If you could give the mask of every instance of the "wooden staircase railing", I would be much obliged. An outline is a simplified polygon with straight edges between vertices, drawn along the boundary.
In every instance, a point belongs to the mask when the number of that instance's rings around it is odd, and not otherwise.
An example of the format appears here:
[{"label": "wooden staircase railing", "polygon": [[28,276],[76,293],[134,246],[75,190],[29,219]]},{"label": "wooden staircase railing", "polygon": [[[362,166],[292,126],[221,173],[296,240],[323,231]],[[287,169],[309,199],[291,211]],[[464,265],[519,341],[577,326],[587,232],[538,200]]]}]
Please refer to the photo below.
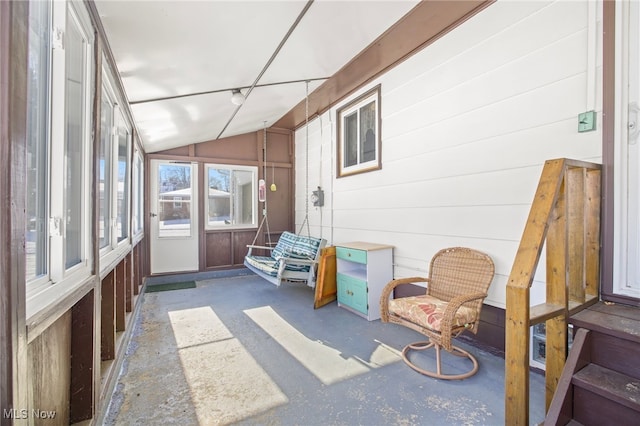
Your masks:
[{"label": "wooden staircase railing", "polygon": [[[541,322],[546,322],[546,410],[548,410],[562,372],[567,355],[568,316],[597,302],[599,298],[600,262],[600,200],[601,165],[566,159],[553,159],[545,163],[530,212],[509,278],[506,291],[505,382],[505,423],[511,425],[527,425],[529,420],[529,373],[530,327]],[[530,289],[545,241],[546,245],[546,303],[530,307]]]}]

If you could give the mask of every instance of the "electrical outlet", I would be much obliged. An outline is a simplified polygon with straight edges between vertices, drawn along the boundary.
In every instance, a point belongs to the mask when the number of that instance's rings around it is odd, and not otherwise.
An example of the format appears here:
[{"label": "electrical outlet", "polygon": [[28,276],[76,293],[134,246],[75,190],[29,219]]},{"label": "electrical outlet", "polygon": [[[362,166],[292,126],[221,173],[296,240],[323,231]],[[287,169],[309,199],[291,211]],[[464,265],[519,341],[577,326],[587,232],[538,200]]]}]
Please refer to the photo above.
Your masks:
[{"label": "electrical outlet", "polygon": [[578,126],[578,132],[583,132],[592,131],[596,129],[596,115],[595,111],[589,111],[578,114],[578,119],[579,121]]}]

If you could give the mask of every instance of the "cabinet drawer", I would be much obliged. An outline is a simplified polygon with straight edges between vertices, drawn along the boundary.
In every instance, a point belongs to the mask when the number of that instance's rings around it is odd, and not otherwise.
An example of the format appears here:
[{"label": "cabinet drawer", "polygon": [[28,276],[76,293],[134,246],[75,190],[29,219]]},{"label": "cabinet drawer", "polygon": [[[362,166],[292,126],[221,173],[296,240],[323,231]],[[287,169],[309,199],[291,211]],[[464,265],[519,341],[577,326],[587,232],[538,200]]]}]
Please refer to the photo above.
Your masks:
[{"label": "cabinet drawer", "polygon": [[359,263],[363,264],[367,264],[367,252],[363,250],[352,249],[338,246],[336,249],[336,254],[337,258]]},{"label": "cabinet drawer", "polygon": [[337,273],[337,290],[338,302],[341,304],[346,305],[366,315],[368,312],[367,282],[345,274]]}]

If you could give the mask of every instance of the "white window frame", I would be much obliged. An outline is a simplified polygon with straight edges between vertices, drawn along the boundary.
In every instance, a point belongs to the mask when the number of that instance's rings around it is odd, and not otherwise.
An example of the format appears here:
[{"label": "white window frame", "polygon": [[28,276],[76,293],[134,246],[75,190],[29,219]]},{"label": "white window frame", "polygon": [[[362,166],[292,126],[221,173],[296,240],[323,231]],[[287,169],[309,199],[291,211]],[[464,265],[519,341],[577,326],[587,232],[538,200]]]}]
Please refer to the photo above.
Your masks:
[{"label": "white window frame", "polygon": [[[206,230],[237,229],[257,228],[258,224],[258,167],[254,166],[246,166],[223,164],[206,163],[204,170],[204,183],[203,187],[204,207],[204,224]],[[233,171],[244,171],[251,172],[252,176],[251,180],[252,186],[251,200],[252,204],[252,220],[250,224],[237,224],[233,223],[225,224],[213,225],[209,223],[209,169],[223,169]],[[233,217],[233,191],[230,198],[231,206],[231,217]]]},{"label": "white window frame", "polygon": [[142,154],[139,149],[136,148],[133,159],[132,172],[132,223],[131,236],[133,241],[137,241],[141,239],[144,231],[144,208],[143,204],[144,198],[144,163]]},{"label": "white window frame", "polygon": [[[107,148],[110,152],[110,164],[105,164],[105,168],[110,167],[110,192],[104,195],[110,197],[108,205],[108,222],[110,229],[110,241],[106,246],[100,249],[100,268],[101,272],[111,268],[113,262],[117,261],[122,255],[130,249],[132,240],[131,187],[132,166],[131,161],[131,139],[132,127],[119,105],[120,101],[115,93],[112,73],[107,69],[103,69],[103,85],[113,106],[113,114],[111,118],[112,127],[110,131],[110,144]],[[122,241],[118,241],[118,225],[119,169],[119,132],[121,128],[125,129],[128,135],[127,157],[128,159],[127,176],[124,180],[130,184],[124,189],[128,193],[126,211],[129,230],[128,235]]]},{"label": "white window frame", "polygon": [[[381,91],[380,84],[337,110],[337,132],[338,140],[337,147],[338,151],[337,160],[337,177],[342,177],[354,174],[378,170],[382,168],[381,155]],[[374,137],[374,141],[375,155],[373,159],[368,161],[362,161],[360,157],[361,150],[360,119],[360,109],[372,102],[375,104]],[[354,114],[357,114],[357,159],[356,164],[349,166],[345,165],[346,141],[346,129],[345,120]]]},{"label": "white window frame", "polygon": [[[104,67],[102,71],[103,79],[103,96],[106,96],[112,108],[112,113],[110,119],[111,126],[106,130],[108,134],[108,145],[106,148],[109,154],[109,162],[104,164],[105,171],[109,171],[109,178],[108,193],[106,190],[108,185],[105,185],[104,198],[109,200],[105,205],[106,225],[109,229],[109,240],[105,246],[100,248],[100,255],[101,259],[115,248],[113,243],[114,239],[113,212],[113,200],[114,184],[117,186],[117,178],[115,183],[114,180],[114,165],[114,150],[116,126],[115,120],[117,104],[117,98],[113,89],[109,72]],[[101,110],[101,115],[105,112]]]},{"label": "white window frame", "polygon": [[[113,221],[114,231],[113,239],[115,246],[129,246],[132,234],[131,227],[131,188],[132,158],[131,154],[132,150],[132,127],[121,108],[117,105],[116,112],[116,138],[114,141],[114,156],[113,160],[115,182],[114,189]],[[126,195],[126,205],[124,209],[126,212],[125,219],[127,223],[128,232],[126,237],[119,242],[117,229],[118,225],[118,205],[119,195],[118,191],[120,183],[119,180],[119,155],[120,133],[123,128],[126,132],[127,142],[126,152],[127,166],[123,190]]]},{"label": "white window frame", "polygon": [[[89,15],[83,3],[74,1],[61,2],[52,0],[52,32],[59,35],[54,38],[51,56],[51,75],[50,79],[51,95],[50,115],[51,119],[50,141],[49,210],[49,272],[48,279],[42,279],[27,286],[27,319],[47,306],[52,305],[90,277],[93,261],[91,228],[94,221],[92,217],[91,181],[90,177],[93,169],[91,134],[94,89],[93,30]],[[66,141],[66,53],[64,43],[67,26],[75,24],[84,39],[83,99],[82,126],[83,151],[81,155],[83,161],[81,193],[82,213],[80,225],[80,262],[68,268],[65,267],[65,244],[64,237],[66,216],[64,186],[66,171],[65,155]],[[67,22],[67,12],[70,18],[74,22]]]},{"label": "white window frame", "polygon": [[[50,283],[50,263],[49,258],[50,254],[49,235],[49,223],[48,219],[50,210],[49,205],[51,181],[50,176],[50,164],[49,159],[51,152],[51,134],[50,129],[51,123],[52,73],[51,36],[49,41],[46,47],[48,51],[45,80],[46,79],[47,104],[45,110],[46,117],[43,124],[46,128],[46,138],[42,143],[46,146],[43,158],[37,159],[31,159],[31,161],[43,161],[46,165],[44,172],[46,176],[46,183],[44,188],[40,188],[39,196],[43,198],[39,201],[44,204],[44,209],[42,223],[37,226],[42,226],[43,238],[44,242],[41,252],[36,254],[43,258],[36,261],[46,264],[44,273],[32,278],[27,281],[27,291],[37,290],[45,286]],[[48,4],[49,12],[47,19],[49,24],[48,33],[50,34],[53,28],[53,3]]]}]

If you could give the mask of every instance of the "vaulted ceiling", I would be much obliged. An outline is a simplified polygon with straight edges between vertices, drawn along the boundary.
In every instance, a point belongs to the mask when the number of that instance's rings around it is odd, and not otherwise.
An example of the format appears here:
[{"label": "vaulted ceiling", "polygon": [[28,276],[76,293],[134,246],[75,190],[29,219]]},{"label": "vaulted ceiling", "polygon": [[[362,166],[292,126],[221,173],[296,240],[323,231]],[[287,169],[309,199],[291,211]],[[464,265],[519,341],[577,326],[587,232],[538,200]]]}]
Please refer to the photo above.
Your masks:
[{"label": "vaulted ceiling", "polygon": [[[370,1],[333,0],[297,1],[150,1],[146,0],[128,1],[96,0],[95,4],[132,111],[134,120],[145,150],[152,152],[249,132],[271,126],[304,100],[307,93],[316,90],[416,6],[420,2],[412,0]],[[231,103],[232,89],[240,89],[246,98],[243,104],[238,106]]]}]

